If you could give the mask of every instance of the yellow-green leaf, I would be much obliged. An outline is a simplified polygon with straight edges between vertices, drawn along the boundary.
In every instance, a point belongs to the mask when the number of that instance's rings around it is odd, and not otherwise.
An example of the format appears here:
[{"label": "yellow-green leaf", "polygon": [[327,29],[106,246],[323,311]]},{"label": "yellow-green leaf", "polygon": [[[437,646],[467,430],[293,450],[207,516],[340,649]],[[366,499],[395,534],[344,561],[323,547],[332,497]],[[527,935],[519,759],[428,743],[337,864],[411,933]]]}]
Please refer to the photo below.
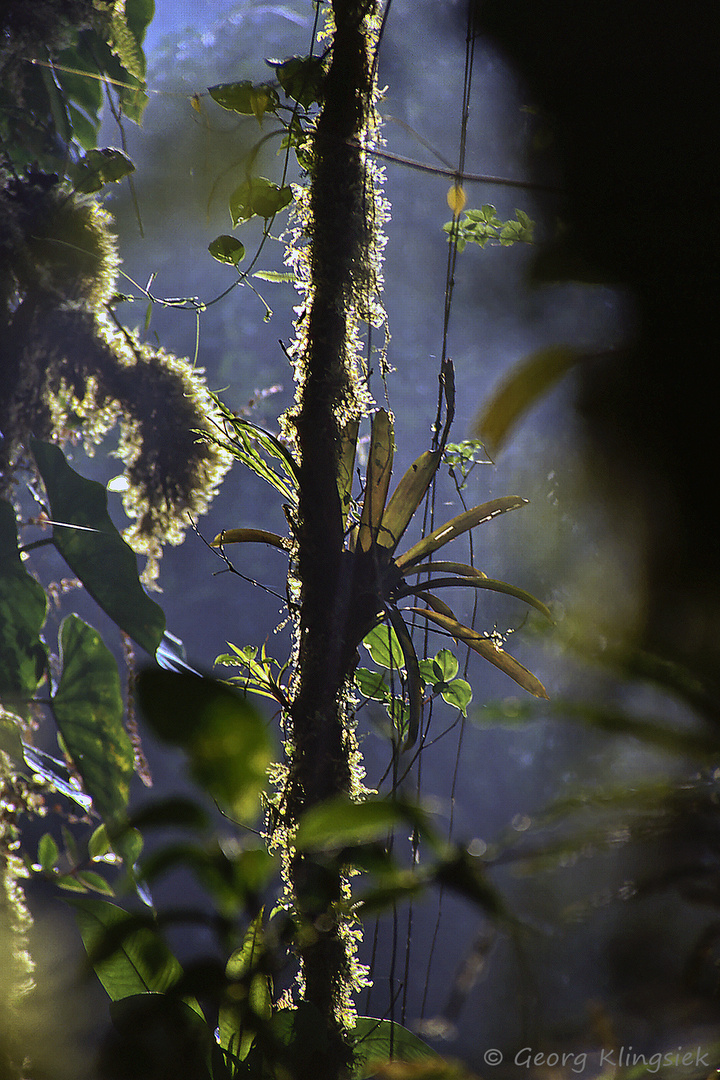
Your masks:
[{"label": "yellow-green leaf", "polygon": [[405,568],[417,563],[463,533],[492,518],[526,504],[528,501],[518,496],[506,496],[482,504],[455,517],[438,528],[417,543],[408,552],[394,560],[401,571]]}]

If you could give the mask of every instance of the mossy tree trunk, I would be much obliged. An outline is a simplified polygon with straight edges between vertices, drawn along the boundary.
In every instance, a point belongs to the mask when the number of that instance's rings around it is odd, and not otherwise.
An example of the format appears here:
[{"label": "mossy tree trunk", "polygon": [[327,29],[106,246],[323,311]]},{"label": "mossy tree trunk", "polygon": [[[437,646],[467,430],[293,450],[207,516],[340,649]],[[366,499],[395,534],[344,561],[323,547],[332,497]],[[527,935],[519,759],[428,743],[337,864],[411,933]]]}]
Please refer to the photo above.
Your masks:
[{"label": "mossy tree trunk", "polygon": [[[367,28],[375,7],[374,0],[333,0],[335,35],[322,112],[315,133],[310,195],[310,276],[298,404],[293,421],[300,458],[298,542],[298,578],[302,584],[296,690],[291,709],[292,731],[287,813],[291,824],[308,808],[351,789],[350,742],[346,727],[344,698],[352,661],[348,648],[351,583],[345,580],[343,524],[337,479],[342,419],[361,415],[363,398],[354,371],[352,336],[354,302],[365,287],[362,267],[367,267],[372,225],[367,210],[366,160],[360,147],[373,106]],[[300,949],[306,999],[320,1011],[336,1044],[336,1053],[328,1058],[328,1076],[342,1073],[347,1054],[342,1035],[340,1005],[350,977],[348,951],[334,907],[342,892],[341,878],[308,856],[297,853],[292,860],[291,883],[297,909],[310,933]]]}]

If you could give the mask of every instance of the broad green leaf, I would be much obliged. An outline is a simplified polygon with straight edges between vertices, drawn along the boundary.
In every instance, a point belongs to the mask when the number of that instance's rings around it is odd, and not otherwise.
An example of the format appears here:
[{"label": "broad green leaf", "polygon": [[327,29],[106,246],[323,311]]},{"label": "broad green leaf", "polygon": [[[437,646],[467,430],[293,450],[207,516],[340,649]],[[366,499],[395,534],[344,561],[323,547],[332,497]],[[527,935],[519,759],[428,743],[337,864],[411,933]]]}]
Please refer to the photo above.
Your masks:
[{"label": "broad green leaf", "polygon": [[442,686],[440,689],[441,696],[449,705],[460,710],[463,715],[467,716],[467,708],[472,699],[472,688],[468,682],[462,679],[454,679],[446,686]]},{"label": "broad green leaf", "polygon": [[172,796],[166,799],[155,801],[133,813],[130,820],[131,825],[135,828],[142,831],[150,828],[176,828],[203,831],[209,827],[209,818],[207,812],[198,802],[193,799],[177,796]]},{"label": "broad green leaf", "polygon": [[374,542],[379,542],[379,535],[391,476],[394,451],[394,433],[391,417],[386,410],[380,409],[373,416],[367,467],[367,479],[357,544],[361,551],[368,552]]},{"label": "broad green leaf", "polygon": [[279,103],[279,98],[276,91],[269,84],[253,84],[250,80],[240,82],[219,84],[208,88],[211,97],[224,109],[246,115],[253,115],[260,121],[266,111],[274,111]]},{"label": "broad green leaf", "polygon": [[112,654],[103,643],[98,632],[72,613],[63,621],[60,636],[61,677],[57,691],[52,700],[53,710],[63,742],[97,810],[107,821],[119,815],[126,809],[134,764],[134,751],[122,723],[124,710],[117,664]]},{"label": "broad green leaf", "polygon": [[322,57],[313,56],[303,57],[294,56],[280,63],[270,62],[274,68],[279,82],[287,96],[295,100],[305,108],[316,102],[320,102],[323,97],[323,83],[324,61]]},{"label": "broad green leaf", "polygon": [[480,907],[493,919],[505,919],[509,915],[499,892],[487,879],[481,861],[463,849],[459,849],[440,861],[433,871],[433,878],[438,884],[451,889]]},{"label": "broad green leaf", "polygon": [[363,644],[368,650],[374,662],[380,666],[392,670],[397,671],[404,668],[404,656],[394,628],[386,624],[381,624],[369,632],[363,640]]},{"label": "broad green leaf", "polygon": [[378,1065],[392,1061],[437,1063],[438,1067],[442,1065],[441,1057],[417,1036],[402,1026],[390,1020],[382,1020],[370,1017],[358,1017],[354,1026],[349,1033],[353,1048],[353,1061],[352,1074],[353,1080],[363,1080],[376,1074]]},{"label": "broad green leaf", "polygon": [[407,812],[397,802],[380,799],[368,799],[362,802],[352,802],[345,797],[341,796],[323,803],[305,812],[301,817],[294,843],[301,850],[333,849],[385,838],[394,827],[407,820]]},{"label": "broad green leaf", "polygon": [[112,1001],[143,993],[166,993],[182,976],[182,967],[151,925],[147,917],[134,916],[108,901],[87,897],[77,897],[66,901],[74,908],[83,944],[99,979]]},{"label": "broad green leaf", "polygon": [[395,550],[411,519],[421,503],[437,469],[442,457],[442,450],[424,452],[410,467],[403,476],[387,504],[382,520],[382,525],[378,538],[378,545],[389,548],[391,552]]},{"label": "broad green leaf", "polygon": [[117,531],[107,512],[107,493],[100,483],[85,479],[71,468],[59,447],[32,438],[31,447],[49,499],[53,521],[65,523],[53,527],[53,543],[89,593],[114,622],[138,644],[153,655],[160,642],[165,628],[165,619],[161,608],[147,595],[139,581],[136,556]]},{"label": "broad green leaf", "polygon": [[191,776],[237,818],[247,823],[256,820],[260,812],[260,796],[267,783],[267,768],[276,756],[264,719],[245,699],[223,684],[191,674],[149,668],[140,674],[137,687],[139,703],[155,734],[165,741],[183,748],[187,754]]},{"label": "broad green leaf", "polygon": [[265,219],[271,218],[290,204],[293,198],[291,186],[287,185],[282,187],[263,177],[254,177],[240,184],[230,196],[229,206],[233,227],[256,215]]},{"label": "broad green leaf", "polygon": [[76,191],[83,194],[90,194],[98,191],[108,182],[118,182],[135,170],[135,165],[122,151],[114,148],[90,149],[80,160],[69,167],[69,176]]},{"label": "broad green leaf", "polygon": [[390,689],[385,682],[383,673],[358,666],[354,674],[355,682],[359,691],[363,696],[374,700],[383,701],[390,695]]},{"label": "broad green leaf", "polygon": [[39,635],[46,618],[47,600],[44,589],[24,568],[18,549],[15,511],[9,502],[0,499],[0,694],[8,707],[15,697],[21,702],[33,696],[43,675],[47,659],[47,651]]},{"label": "broad green leaf", "polygon": [[535,697],[548,699],[548,695],[541,682],[518,661],[498,646],[489,638],[463,625],[456,620],[438,612],[421,608],[411,607],[409,610],[421,615],[433,622],[449,633],[459,642],[463,642],[480,655],[504,672],[517,683]]},{"label": "broad green leaf", "polygon": [[526,504],[527,500],[517,496],[506,496],[482,504],[457,516],[435,530],[416,544],[408,552],[394,560],[401,570],[413,565],[470,529],[501,514],[515,509]]},{"label": "broad green leaf", "polygon": [[488,447],[491,454],[495,454],[501,449],[524,414],[544,396],[567,371],[583,358],[583,354],[576,348],[560,345],[555,345],[538,350],[512,369],[487,401],[474,421],[473,431]]},{"label": "broad green leaf", "polygon": [[211,255],[218,261],[237,266],[237,264],[245,257],[245,248],[243,244],[233,236],[224,234],[219,236],[208,245],[208,249]]},{"label": "broad green leaf", "polygon": [[433,659],[433,663],[438,673],[440,680],[448,682],[456,677],[459,667],[458,660],[450,649],[442,649],[437,653]]},{"label": "broad green leaf", "polygon": [[241,1060],[245,1059],[255,1036],[257,1019],[268,1021],[272,1014],[272,982],[266,973],[257,970],[264,951],[263,913],[262,909],[249,926],[240,948],[231,955],[226,966],[226,974],[231,983],[245,983],[245,990],[236,1006],[222,1006],[219,1012],[219,1044]]}]

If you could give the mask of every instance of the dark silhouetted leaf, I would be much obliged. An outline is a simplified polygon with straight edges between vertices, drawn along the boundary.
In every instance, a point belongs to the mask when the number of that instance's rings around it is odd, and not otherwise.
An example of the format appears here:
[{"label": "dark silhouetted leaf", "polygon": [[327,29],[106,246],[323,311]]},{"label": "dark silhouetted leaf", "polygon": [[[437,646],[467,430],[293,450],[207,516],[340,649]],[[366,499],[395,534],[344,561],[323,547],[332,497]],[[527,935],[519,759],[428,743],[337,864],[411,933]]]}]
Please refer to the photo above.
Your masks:
[{"label": "dark silhouetted leaf", "polygon": [[70,467],[59,447],[32,438],[31,447],[49,499],[53,520],[64,523],[53,528],[53,543],[89,593],[116,624],[141,646],[153,655],[166,628],[163,611],[145,592],[139,581],[136,556],[117,531],[107,512],[107,493],[100,483],[83,478]]}]

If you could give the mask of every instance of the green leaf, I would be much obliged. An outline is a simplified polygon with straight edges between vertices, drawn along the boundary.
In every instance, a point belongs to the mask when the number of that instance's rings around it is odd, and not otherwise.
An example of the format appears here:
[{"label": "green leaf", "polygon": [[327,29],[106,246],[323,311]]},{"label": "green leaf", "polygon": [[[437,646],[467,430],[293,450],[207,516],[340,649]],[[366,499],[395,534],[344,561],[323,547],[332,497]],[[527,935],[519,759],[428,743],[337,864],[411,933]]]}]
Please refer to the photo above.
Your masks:
[{"label": "green leaf", "polygon": [[501,449],[524,414],[546,395],[551,389],[584,356],[579,350],[570,346],[556,345],[537,350],[510,371],[485,404],[473,423],[473,432],[486,443],[491,454],[495,454]]},{"label": "green leaf", "polygon": [[434,656],[433,663],[439,677],[437,681],[444,681],[448,682],[456,677],[459,667],[458,660],[450,649],[442,649]]},{"label": "green leaf", "polygon": [[108,896],[114,896],[114,890],[104,878],[95,871],[85,870],[79,871],[75,874],[76,881],[86,888],[102,893]]},{"label": "green leaf", "polygon": [[57,691],[52,700],[53,709],[64,744],[98,812],[108,821],[123,813],[127,804],[134,761],[133,749],[122,722],[124,709],[117,663],[112,654],[103,643],[98,632],[72,613],[62,623],[60,636],[61,676]]},{"label": "green leaf", "polygon": [[210,96],[224,109],[246,115],[255,115],[259,122],[266,111],[274,111],[280,102],[276,91],[268,84],[254,84],[248,80],[240,82],[219,84],[208,88]]},{"label": "green leaf", "polygon": [[446,702],[453,707],[459,709],[465,717],[467,714],[467,708],[472,699],[472,689],[470,685],[467,681],[460,679],[455,679],[446,686],[440,688],[441,695]]},{"label": "green leaf", "polygon": [[242,1061],[246,1058],[255,1036],[257,1024],[252,1021],[269,1020],[272,1014],[272,987],[270,978],[258,968],[265,951],[262,910],[250,924],[240,948],[234,951],[227,962],[226,974],[230,983],[245,983],[245,992],[235,1005],[221,1007],[219,1014],[219,1031],[220,1045]]},{"label": "green leaf", "polygon": [[25,570],[18,550],[15,511],[9,502],[0,499],[0,694],[8,707],[14,697],[22,701],[33,696],[43,675],[47,661],[47,650],[39,635],[46,618],[47,600],[43,587]]},{"label": "green leaf", "polygon": [[56,841],[49,833],[45,833],[41,838],[38,845],[37,861],[41,868],[46,873],[51,873],[55,868],[59,858],[59,850]]},{"label": "green leaf", "polygon": [[364,1080],[377,1072],[377,1065],[391,1060],[414,1062],[442,1063],[441,1057],[417,1036],[402,1026],[390,1020],[381,1020],[370,1017],[358,1017],[355,1025],[349,1033],[353,1048],[353,1061],[352,1074],[353,1080]]},{"label": "green leaf", "polygon": [[397,671],[404,668],[404,656],[394,629],[386,624],[381,624],[369,632],[363,640],[363,644],[368,650],[374,662],[380,666],[392,670]]},{"label": "green leaf", "polygon": [[402,570],[416,563],[470,529],[501,514],[515,509],[526,504],[527,500],[517,496],[505,496],[480,505],[453,518],[422,539],[404,554],[395,560],[398,567]]},{"label": "green leaf", "polygon": [[229,206],[233,227],[255,215],[267,219],[271,218],[290,204],[293,198],[291,186],[287,185],[282,187],[263,177],[253,177],[238,186],[230,196]]},{"label": "green leaf", "polygon": [[323,97],[324,67],[325,62],[322,57],[313,56],[303,57],[294,56],[282,62],[269,62],[275,69],[278,80],[286,95],[295,100],[306,109],[313,103],[322,101]]},{"label": "green leaf", "polygon": [[139,703],[155,734],[165,741],[183,748],[189,758],[189,770],[193,778],[236,817],[246,823],[257,819],[260,813],[260,796],[267,783],[267,768],[275,758],[275,751],[263,718],[245,699],[223,684],[191,674],[152,669],[140,673],[137,688]]},{"label": "green leaf", "polygon": [[355,681],[359,691],[363,696],[374,700],[383,701],[390,695],[390,689],[385,682],[383,673],[362,667],[358,667],[355,671],[354,675]]},{"label": "green leaf", "polygon": [[154,992],[164,994],[182,977],[182,968],[160,937],[151,927],[148,919],[131,915],[108,901],[87,897],[66,900],[74,908],[83,944],[99,979],[113,1002],[136,994]]},{"label": "green leaf", "polygon": [[208,249],[211,255],[217,260],[221,262],[236,266],[245,257],[245,248],[243,244],[234,237],[229,235],[220,235],[208,245]]},{"label": "green leaf", "polygon": [[161,608],[147,595],[139,581],[136,556],[117,531],[107,512],[107,493],[100,483],[83,478],[70,467],[59,447],[31,438],[31,447],[48,495],[53,521],[65,523],[53,527],[53,541],[55,546],[89,593],[114,622],[138,644],[153,655],[160,642],[165,628],[165,618]]},{"label": "green leaf", "polygon": [[68,171],[76,191],[83,194],[90,194],[98,191],[108,182],[118,182],[131,173],[135,171],[135,165],[122,151],[112,148],[104,149],[91,149],[76,163],[71,164]]}]

